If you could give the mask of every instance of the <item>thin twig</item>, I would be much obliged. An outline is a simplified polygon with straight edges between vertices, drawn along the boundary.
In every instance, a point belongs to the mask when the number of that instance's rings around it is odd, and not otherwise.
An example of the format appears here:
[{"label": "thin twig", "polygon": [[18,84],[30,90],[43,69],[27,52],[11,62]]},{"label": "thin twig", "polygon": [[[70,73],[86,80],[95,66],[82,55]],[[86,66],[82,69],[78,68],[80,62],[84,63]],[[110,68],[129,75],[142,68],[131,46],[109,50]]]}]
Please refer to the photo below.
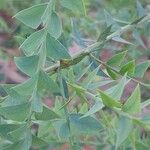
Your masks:
[{"label": "thin twig", "polygon": [[[116,70],[112,67],[106,63],[100,60],[93,55],[91,54],[90,56],[99,63],[110,69],[116,73],[120,76],[122,77],[123,76],[120,72]],[[126,77],[139,84],[146,87],[150,87],[150,85],[148,84],[146,84],[136,79],[131,77],[128,75],[126,75]]]}]

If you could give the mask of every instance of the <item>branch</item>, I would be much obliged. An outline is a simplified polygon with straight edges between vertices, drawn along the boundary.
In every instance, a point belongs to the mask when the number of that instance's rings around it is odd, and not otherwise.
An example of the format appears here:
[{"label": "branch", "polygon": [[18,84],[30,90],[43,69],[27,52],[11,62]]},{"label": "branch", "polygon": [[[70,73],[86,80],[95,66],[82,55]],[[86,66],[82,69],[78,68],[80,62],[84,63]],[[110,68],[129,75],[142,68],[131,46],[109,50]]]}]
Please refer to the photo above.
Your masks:
[{"label": "branch", "polygon": [[[120,76],[123,77],[122,73],[121,75],[120,72],[116,70],[112,67],[110,66],[106,63],[98,59],[93,55],[91,54],[90,56],[99,63],[106,67],[110,69],[116,73]],[[127,78],[128,78],[134,81],[134,82],[146,87],[150,87],[150,85],[148,84],[146,84],[138,80],[127,75],[126,74]]]},{"label": "branch", "polygon": [[70,59],[62,59],[55,64],[49,67],[44,69],[46,72],[51,73],[51,74],[56,73],[57,70],[60,69],[64,69],[74,65],[78,63],[82,60],[87,56],[88,56],[92,53],[103,47],[105,43],[106,43],[112,39],[114,37],[119,36],[124,33],[140,25],[144,22],[148,21],[150,18],[150,14],[149,14],[145,16],[144,16],[141,18],[123,27],[122,27],[116,31],[109,35],[108,35],[104,41],[98,41],[95,43],[84,49],[80,52],[74,56]]}]

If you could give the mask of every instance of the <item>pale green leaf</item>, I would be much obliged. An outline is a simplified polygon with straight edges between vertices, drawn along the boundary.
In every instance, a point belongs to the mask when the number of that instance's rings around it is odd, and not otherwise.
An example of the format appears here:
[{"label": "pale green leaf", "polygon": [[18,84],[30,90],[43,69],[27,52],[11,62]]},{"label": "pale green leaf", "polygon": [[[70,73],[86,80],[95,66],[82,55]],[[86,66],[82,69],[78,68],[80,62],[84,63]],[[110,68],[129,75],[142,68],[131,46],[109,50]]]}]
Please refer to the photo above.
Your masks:
[{"label": "pale green leaf", "polygon": [[80,109],[79,113],[83,114],[88,111],[88,104],[87,103],[83,103],[83,104]]},{"label": "pale green leaf", "polygon": [[42,43],[45,39],[46,38],[45,29],[43,29],[38,31],[37,31],[33,33],[24,41],[20,47],[27,56],[34,55],[32,54],[37,54],[38,52],[38,47],[39,49]]},{"label": "pale green leaf", "polygon": [[35,114],[35,118],[38,120],[46,121],[55,119],[59,118],[59,115],[57,114],[52,110],[45,106],[43,108],[43,112],[40,113],[36,112]]},{"label": "pale green leaf", "polygon": [[94,118],[89,116],[88,117],[80,118],[83,116],[80,114],[70,114],[69,119],[70,119],[71,127],[71,133],[78,134],[88,134],[97,132],[101,130],[102,128],[102,127],[99,121]]},{"label": "pale green leaf", "polygon": [[139,85],[135,88],[135,89],[131,96],[130,96],[124,105],[123,104],[122,110],[128,113],[132,114],[139,113],[141,110],[141,97]]},{"label": "pale green leaf", "polygon": [[135,70],[135,60],[131,60],[133,61],[130,61],[126,64],[121,67],[120,72],[123,76],[126,72],[128,75],[133,75]]},{"label": "pale green leaf", "polygon": [[104,106],[100,98],[96,97],[95,100],[95,104],[89,109],[90,110],[86,112],[82,117],[82,118],[85,117],[92,115],[97,112],[101,110]]},{"label": "pale green leaf", "polygon": [[122,51],[124,52],[121,52],[117,54],[110,58],[107,62],[108,65],[113,66],[117,66],[121,65],[121,64],[123,61],[126,55],[127,51]]},{"label": "pale green leaf", "polygon": [[38,4],[40,5],[36,5],[29,8],[23,10],[19,12],[15,15],[15,19],[16,18],[20,21],[24,23],[26,25],[32,28],[36,29],[41,23],[41,19],[44,13],[47,6],[47,4]]},{"label": "pale green leaf", "polygon": [[0,107],[0,114],[8,119],[18,121],[25,121],[27,119],[30,114],[30,103],[24,103],[26,104],[16,105],[14,106]]},{"label": "pale green leaf", "polygon": [[76,14],[80,14],[85,15],[86,11],[85,13],[85,8],[83,0],[61,0],[61,5],[66,8],[72,11],[72,12]]},{"label": "pale green leaf", "polygon": [[140,77],[141,79],[144,75],[144,74],[150,65],[150,60],[146,61],[145,61],[139,64],[135,67],[135,71],[134,76],[136,77]]},{"label": "pale green leaf", "polygon": [[122,106],[121,103],[106,93],[106,92],[99,90],[101,98],[104,104],[105,106],[106,104],[106,106],[111,108],[116,107],[120,108]]},{"label": "pale green leaf", "polygon": [[56,60],[65,59],[70,58],[70,54],[69,54],[67,49],[56,39],[53,37],[49,35],[51,34],[48,34],[47,37],[47,43],[46,41],[47,45],[47,56],[50,57],[51,57]]},{"label": "pale green leaf", "polygon": [[55,39],[59,38],[62,32],[62,24],[60,19],[57,13],[56,12],[52,12],[50,19],[50,20],[47,27],[48,29],[48,31],[52,37],[57,38]]},{"label": "pale green leaf", "polygon": [[117,136],[116,143],[117,147],[121,145],[119,144],[122,144],[126,139],[129,135],[132,129],[133,124],[132,126],[132,120],[129,119],[129,118],[122,116],[120,116],[119,120],[118,120],[116,128],[117,132]]},{"label": "pale green leaf", "polygon": [[120,100],[121,97],[123,93],[125,86],[127,83],[126,76],[122,77],[122,78],[116,86],[112,93],[111,92],[111,96],[115,98],[116,99]]},{"label": "pale green leaf", "polygon": [[15,57],[15,59],[14,59],[17,66],[21,71],[29,76],[32,76],[36,74],[39,68],[39,56],[37,55],[32,55],[34,56],[24,57]]},{"label": "pale green leaf", "polygon": [[84,80],[82,81],[82,85],[85,89],[86,88],[90,87],[91,82],[95,80],[96,77],[99,70],[99,65],[97,68],[88,74],[86,78],[84,78]]}]

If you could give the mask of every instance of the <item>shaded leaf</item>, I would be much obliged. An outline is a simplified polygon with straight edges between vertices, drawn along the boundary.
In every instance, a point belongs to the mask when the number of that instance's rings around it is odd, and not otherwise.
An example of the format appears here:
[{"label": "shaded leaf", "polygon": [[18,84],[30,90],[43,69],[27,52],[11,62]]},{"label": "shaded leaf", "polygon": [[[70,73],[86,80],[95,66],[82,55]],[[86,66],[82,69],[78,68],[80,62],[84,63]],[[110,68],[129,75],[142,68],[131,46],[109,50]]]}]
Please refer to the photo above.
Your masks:
[{"label": "shaded leaf", "polygon": [[89,116],[87,117],[81,118],[82,116],[82,114],[70,114],[70,115],[69,119],[70,117],[71,128],[71,132],[73,132],[75,134],[88,134],[100,131],[102,128],[101,124],[94,118]]},{"label": "shaded leaf", "polygon": [[35,118],[38,120],[46,121],[47,120],[51,120],[59,118],[58,114],[57,114],[52,110],[48,108],[45,106],[43,108],[43,112],[40,113],[36,112],[35,114]]}]

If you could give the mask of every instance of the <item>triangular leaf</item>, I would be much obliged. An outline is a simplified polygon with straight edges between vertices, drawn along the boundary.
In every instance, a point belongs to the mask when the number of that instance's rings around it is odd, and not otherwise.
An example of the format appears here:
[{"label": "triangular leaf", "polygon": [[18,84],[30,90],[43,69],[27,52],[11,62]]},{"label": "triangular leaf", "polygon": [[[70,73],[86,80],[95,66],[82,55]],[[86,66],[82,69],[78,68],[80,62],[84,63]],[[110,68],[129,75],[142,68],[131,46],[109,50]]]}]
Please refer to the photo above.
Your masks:
[{"label": "triangular leaf", "polygon": [[116,143],[117,147],[120,146],[121,143],[124,142],[124,141],[129,135],[132,129],[133,124],[132,126],[132,120],[129,119],[129,118],[122,116],[120,116],[119,120],[118,120],[116,128],[117,132],[117,136]]},{"label": "triangular leaf", "polygon": [[73,13],[78,14],[85,15],[86,11],[85,13],[85,8],[83,0],[72,0],[74,1],[66,0],[61,0],[61,5],[66,8],[72,11]]},{"label": "triangular leaf", "polygon": [[94,118],[89,116],[87,117],[81,118],[82,116],[82,114],[70,114],[69,119],[70,117],[71,128],[71,132],[73,132],[75,134],[88,134],[97,132],[101,130],[102,128],[102,127],[99,121],[98,121]]},{"label": "triangular leaf", "polygon": [[45,29],[43,29],[38,31],[37,31],[33,33],[24,41],[20,47],[27,56],[32,56],[30,55],[36,54],[39,52],[37,51],[38,49],[41,45],[46,36],[45,31]]},{"label": "triangular leaf", "polygon": [[16,18],[28,26],[35,29],[41,24],[41,17],[42,17],[47,6],[47,4],[38,4],[40,5],[36,5],[29,8],[23,10],[19,12],[15,15],[15,19]]},{"label": "triangular leaf", "polygon": [[128,75],[133,75],[135,70],[135,61],[133,60],[131,61],[130,61],[126,64],[121,67],[120,72],[123,76],[126,72]]},{"label": "triangular leaf", "polygon": [[144,75],[144,74],[150,65],[150,60],[146,61],[145,61],[139,64],[135,67],[135,71],[134,76],[136,77],[140,77],[141,79]]},{"label": "triangular leaf", "polygon": [[38,120],[46,121],[47,120],[52,120],[58,118],[60,118],[58,114],[57,114],[52,110],[45,106],[43,108],[43,112],[40,113],[36,112],[35,114],[35,118]]},{"label": "triangular leaf", "polygon": [[124,105],[123,104],[122,110],[128,113],[132,114],[139,113],[141,110],[141,106],[140,101],[141,103],[141,97],[139,85],[135,88],[135,89],[131,96],[130,96]]},{"label": "triangular leaf", "polygon": [[117,66],[121,65],[121,64],[123,61],[126,55],[127,51],[122,51],[124,52],[121,52],[117,54],[110,58],[107,62],[108,65],[113,66]]},{"label": "triangular leaf", "polygon": [[29,76],[32,76],[36,74],[38,70],[39,64],[39,56],[37,55],[32,55],[34,56],[24,57],[15,57],[15,62],[18,68],[23,72]]},{"label": "triangular leaf", "polygon": [[118,100],[117,102],[116,99],[115,99],[109,95],[107,93],[100,90],[99,90],[101,98],[105,106],[106,104],[106,106],[111,108],[116,107],[121,108],[122,105],[121,104]]},{"label": "triangular leaf", "polygon": [[47,36],[47,43],[46,41],[47,45],[47,54],[50,58],[51,57],[56,60],[65,59],[70,58],[70,56],[67,49],[57,40],[49,34]]},{"label": "triangular leaf", "polygon": [[0,107],[0,114],[8,119],[14,120],[17,121],[25,121],[30,114],[29,111],[30,113],[30,103],[26,103],[24,104],[19,105],[4,107]]},{"label": "triangular leaf", "polygon": [[56,12],[52,12],[50,21],[49,22],[47,29],[48,27],[48,31],[52,37],[57,38],[55,39],[59,38],[62,32],[62,24],[60,19]]}]

